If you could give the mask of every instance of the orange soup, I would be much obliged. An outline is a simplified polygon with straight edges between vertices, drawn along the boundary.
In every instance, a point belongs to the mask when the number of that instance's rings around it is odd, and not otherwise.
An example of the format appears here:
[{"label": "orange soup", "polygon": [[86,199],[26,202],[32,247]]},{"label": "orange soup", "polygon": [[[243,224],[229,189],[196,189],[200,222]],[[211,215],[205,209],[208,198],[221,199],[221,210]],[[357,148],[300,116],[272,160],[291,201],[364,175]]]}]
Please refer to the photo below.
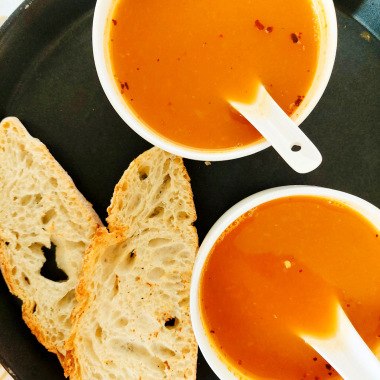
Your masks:
[{"label": "orange soup", "polygon": [[306,379],[312,380],[341,379],[336,371],[318,354],[298,336],[303,333],[318,336],[333,334],[336,326],[336,308],[339,303],[361,336],[373,351],[377,350],[380,342],[380,243],[379,232],[370,222],[348,206],[325,198],[306,196],[277,199],[263,204],[252,210],[233,223],[217,241],[204,267],[200,287],[200,304],[202,319],[210,340],[221,358],[227,362],[235,373],[257,379],[299,380]]},{"label": "orange soup", "polygon": [[109,50],[112,69],[118,87],[128,105],[148,127],[166,139],[185,146],[202,149],[229,149],[254,143],[263,138],[254,127],[229,106],[228,100],[247,102],[253,101],[259,81],[289,116],[296,111],[311,87],[316,71],[319,47],[319,23],[310,0],[181,0],[150,0],[144,1],[118,0],[110,24]]}]

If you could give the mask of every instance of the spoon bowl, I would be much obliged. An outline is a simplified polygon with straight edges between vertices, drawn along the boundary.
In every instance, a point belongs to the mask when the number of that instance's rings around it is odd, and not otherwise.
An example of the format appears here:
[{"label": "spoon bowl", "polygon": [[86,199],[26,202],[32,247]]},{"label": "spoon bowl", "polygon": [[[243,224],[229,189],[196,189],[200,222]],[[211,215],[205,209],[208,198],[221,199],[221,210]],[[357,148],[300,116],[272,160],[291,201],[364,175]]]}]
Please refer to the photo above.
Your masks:
[{"label": "spoon bowl", "polygon": [[362,339],[339,304],[337,308],[338,327],[337,331],[332,337],[326,338],[318,338],[305,335],[301,335],[305,342],[315,349],[342,377],[345,380],[380,380],[380,362]]}]

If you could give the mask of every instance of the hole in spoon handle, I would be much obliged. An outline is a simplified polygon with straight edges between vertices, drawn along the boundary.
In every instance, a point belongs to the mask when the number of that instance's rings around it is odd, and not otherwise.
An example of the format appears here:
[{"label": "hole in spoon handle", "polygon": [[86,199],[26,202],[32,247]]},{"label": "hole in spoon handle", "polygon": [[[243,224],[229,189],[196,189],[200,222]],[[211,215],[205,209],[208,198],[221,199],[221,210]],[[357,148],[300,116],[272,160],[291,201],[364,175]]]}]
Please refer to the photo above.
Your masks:
[{"label": "hole in spoon handle", "polygon": [[294,152],[297,152],[301,151],[302,147],[301,145],[302,144],[296,143],[291,146],[291,150]]}]

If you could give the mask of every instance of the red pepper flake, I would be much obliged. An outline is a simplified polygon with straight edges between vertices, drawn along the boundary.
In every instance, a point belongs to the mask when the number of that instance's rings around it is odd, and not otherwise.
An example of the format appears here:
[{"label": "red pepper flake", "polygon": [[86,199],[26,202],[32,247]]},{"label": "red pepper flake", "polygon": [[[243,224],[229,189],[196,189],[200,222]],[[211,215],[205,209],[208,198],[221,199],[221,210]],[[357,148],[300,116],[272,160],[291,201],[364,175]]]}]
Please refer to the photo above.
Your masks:
[{"label": "red pepper flake", "polygon": [[159,59],[157,59],[157,62],[159,62]]},{"label": "red pepper flake", "polygon": [[266,33],[271,33],[273,31],[273,27],[269,27],[266,29]]},{"label": "red pepper flake", "polygon": [[264,28],[264,27],[259,20],[256,20],[255,22],[255,26],[256,26],[258,30],[263,30]]},{"label": "red pepper flake", "polygon": [[305,373],[304,372],[303,377],[306,378],[307,374]]},{"label": "red pepper flake", "polygon": [[316,375],[315,380],[319,380],[321,379],[317,376]]},{"label": "red pepper flake", "polygon": [[330,364],[326,364],[326,368],[329,370],[331,370],[331,368],[332,368]]},{"label": "red pepper flake", "polygon": [[378,237],[378,234],[376,234],[376,237]]},{"label": "red pepper flake", "polygon": [[302,272],[302,268],[299,272],[301,273]]},{"label": "red pepper flake", "polygon": [[350,304],[347,304],[347,307],[350,307]]},{"label": "red pepper flake", "polygon": [[242,365],[242,361],[240,360],[238,360],[238,365]]},{"label": "red pepper flake", "polygon": [[112,21],[115,27],[117,24],[117,20],[113,19],[112,20]]},{"label": "red pepper flake", "polygon": [[210,330],[210,333],[215,333],[215,331],[214,330]]},{"label": "red pepper flake", "polygon": [[331,372],[328,373],[330,377],[332,374]]},{"label": "red pepper flake", "polygon": [[313,360],[316,361],[317,361],[317,357],[314,357]]},{"label": "red pepper flake", "polygon": [[133,99],[130,100],[133,101]]},{"label": "red pepper flake", "polygon": [[302,96],[298,96],[298,97],[294,104],[298,107],[301,103],[303,99],[303,97]]},{"label": "red pepper flake", "polygon": [[121,94],[124,94],[124,90],[121,90]]},{"label": "red pepper flake", "polygon": [[169,101],[168,106],[171,106],[173,104],[170,102]]},{"label": "red pepper flake", "polygon": [[139,70],[139,68],[136,69]]},{"label": "red pepper flake", "polygon": [[298,38],[296,34],[294,33],[291,34],[291,38],[293,42],[293,43],[297,43],[298,42]]},{"label": "red pepper flake", "polygon": [[124,89],[125,86],[123,85],[125,84],[121,84],[121,89]]},{"label": "red pepper flake", "polygon": [[125,82],[125,86],[127,90],[129,90],[129,86],[128,86],[127,82]]},{"label": "red pepper flake", "polygon": [[223,37],[222,33],[221,35],[219,35],[220,38],[224,38]]}]

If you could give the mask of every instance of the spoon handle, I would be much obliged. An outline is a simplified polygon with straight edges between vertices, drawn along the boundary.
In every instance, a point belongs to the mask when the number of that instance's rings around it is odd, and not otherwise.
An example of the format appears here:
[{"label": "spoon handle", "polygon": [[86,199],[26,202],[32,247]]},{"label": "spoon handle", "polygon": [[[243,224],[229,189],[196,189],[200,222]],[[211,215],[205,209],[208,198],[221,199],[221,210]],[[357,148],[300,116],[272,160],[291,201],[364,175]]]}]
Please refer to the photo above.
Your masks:
[{"label": "spoon handle", "polygon": [[298,173],[307,173],[317,168],[322,161],[322,156],[316,147],[306,135],[298,127],[273,99],[267,92],[264,86],[260,85],[257,97],[253,104],[246,104],[230,101],[230,104],[237,110],[260,132],[287,163]]},{"label": "spoon handle", "polygon": [[332,338],[326,339],[322,339],[306,336],[302,336],[306,343],[313,347],[321,356],[331,364],[344,380],[380,380],[380,362],[366,344],[353,326],[339,304],[338,311],[338,332]]}]

